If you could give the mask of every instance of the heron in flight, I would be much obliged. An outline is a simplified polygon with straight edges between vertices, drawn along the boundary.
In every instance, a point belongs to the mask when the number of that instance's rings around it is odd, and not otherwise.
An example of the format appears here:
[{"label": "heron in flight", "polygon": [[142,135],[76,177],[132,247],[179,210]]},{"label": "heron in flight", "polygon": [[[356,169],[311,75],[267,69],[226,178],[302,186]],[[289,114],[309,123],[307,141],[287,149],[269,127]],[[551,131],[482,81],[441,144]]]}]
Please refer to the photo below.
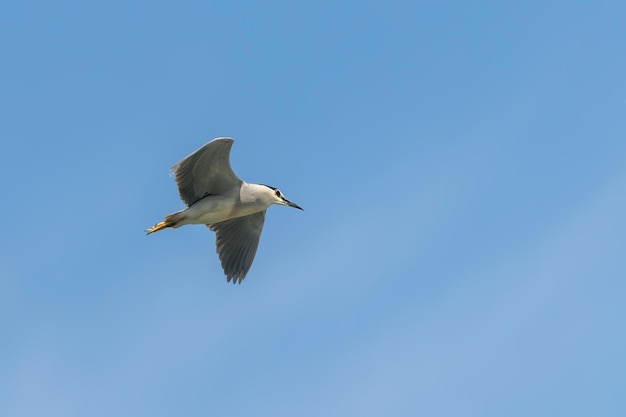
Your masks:
[{"label": "heron in flight", "polygon": [[267,208],[273,204],[288,206],[303,210],[300,206],[288,200],[279,189],[268,185],[247,183],[238,178],[231,168],[229,157],[234,140],[223,136],[211,141],[173,166],[171,170],[175,177],[181,200],[187,205],[186,209],[165,216],[163,221],[146,230],[148,235],[166,228],[176,228],[189,224],[203,224],[210,228],[216,235],[217,252],[228,282],[241,283],[250,269],[258,247]]}]

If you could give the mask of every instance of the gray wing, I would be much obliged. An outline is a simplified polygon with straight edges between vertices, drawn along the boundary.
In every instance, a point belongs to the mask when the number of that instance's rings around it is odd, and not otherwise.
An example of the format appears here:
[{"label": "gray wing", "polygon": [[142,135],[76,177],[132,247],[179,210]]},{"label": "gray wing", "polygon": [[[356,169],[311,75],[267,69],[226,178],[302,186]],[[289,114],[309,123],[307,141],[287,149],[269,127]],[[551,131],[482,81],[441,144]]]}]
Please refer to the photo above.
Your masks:
[{"label": "gray wing", "polygon": [[232,170],[229,159],[230,150],[234,141],[232,138],[216,138],[176,164],[171,169],[175,176],[180,196],[187,206],[190,206],[207,195],[218,195],[241,184],[241,181]]},{"label": "gray wing", "polygon": [[217,251],[225,274],[229,283],[232,278],[233,283],[240,283],[244,279],[252,264],[257,250],[264,222],[266,210],[249,215],[228,220],[213,224],[207,226],[216,233],[216,241]]}]

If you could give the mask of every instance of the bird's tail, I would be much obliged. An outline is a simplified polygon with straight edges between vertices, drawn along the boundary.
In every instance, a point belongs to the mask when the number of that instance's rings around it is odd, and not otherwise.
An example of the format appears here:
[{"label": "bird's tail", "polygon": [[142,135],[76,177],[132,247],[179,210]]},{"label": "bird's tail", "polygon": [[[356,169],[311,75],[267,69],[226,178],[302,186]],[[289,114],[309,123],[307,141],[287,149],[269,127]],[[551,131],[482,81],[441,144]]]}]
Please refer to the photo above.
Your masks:
[{"label": "bird's tail", "polygon": [[175,228],[179,227],[183,225],[182,221],[184,220],[184,210],[170,214],[165,217],[164,221],[160,222],[156,224],[152,227],[146,230],[146,234],[148,235],[166,228],[171,228],[169,227]]}]

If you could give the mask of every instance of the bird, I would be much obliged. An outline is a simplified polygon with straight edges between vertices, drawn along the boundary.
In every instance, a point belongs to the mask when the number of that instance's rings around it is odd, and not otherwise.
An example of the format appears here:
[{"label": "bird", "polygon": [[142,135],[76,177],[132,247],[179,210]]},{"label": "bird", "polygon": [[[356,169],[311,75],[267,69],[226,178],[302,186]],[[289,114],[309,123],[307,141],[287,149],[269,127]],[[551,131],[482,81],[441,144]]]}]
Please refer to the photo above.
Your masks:
[{"label": "bird", "polygon": [[170,171],[174,175],[181,199],[188,208],[164,216],[164,220],[145,231],[148,235],[167,228],[175,229],[188,224],[204,224],[216,234],[216,250],[228,282],[241,283],[251,268],[258,246],[265,218],[267,208],[274,204],[287,206],[302,210],[300,206],[288,200],[278,188],[263,184],[248,183],[242,180],[233,172],[230,162],[230,152],[235,139],[227,137],[220,137],[212,140],[173,166]]}]

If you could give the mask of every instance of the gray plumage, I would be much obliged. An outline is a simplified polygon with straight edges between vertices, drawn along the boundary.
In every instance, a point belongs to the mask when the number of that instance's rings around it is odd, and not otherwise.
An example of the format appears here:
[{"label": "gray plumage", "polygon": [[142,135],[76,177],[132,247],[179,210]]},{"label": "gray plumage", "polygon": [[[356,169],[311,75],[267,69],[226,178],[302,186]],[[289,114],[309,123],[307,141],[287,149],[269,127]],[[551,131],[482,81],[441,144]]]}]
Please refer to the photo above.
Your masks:
[{"label": "gray plumage", "polygon": [[302,210],[298,205],[287,200],[277,188],[265,185],[247,183],[238,178],[231,168],[229,156],[234,139],[228,138],[217,138],[208,143],[172,167],[181,199],[189,208],[166,216],[164,220],[147,230],[148,234],[170,227],[177,228],[187,224],[204,224],[216,233],[216,246],[221,264],[228,282],[239,283],[244,279],[251,267],[257,250],[264,222],[266,209],[273,204],[290,206]]},{"label": "gray plumage", "polygon": [[180,196],[188,207],[207,195],[218,195],[243,183],[232,170],[229,159],[230,153],[234,140],[230,138],[218,138],[208,143],[187,157],[180,161],[171,168],[171,172],[174,173]]}]

